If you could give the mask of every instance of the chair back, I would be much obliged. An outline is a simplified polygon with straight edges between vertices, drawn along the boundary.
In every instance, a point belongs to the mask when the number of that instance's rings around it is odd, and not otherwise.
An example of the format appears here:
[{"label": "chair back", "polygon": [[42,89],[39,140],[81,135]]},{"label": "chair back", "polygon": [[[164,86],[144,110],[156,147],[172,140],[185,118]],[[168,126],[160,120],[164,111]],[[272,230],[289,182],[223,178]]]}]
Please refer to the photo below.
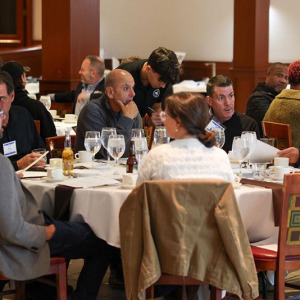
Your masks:
[{"label": "chair back", "polygon": [[289,147],[292,147],[292,140],[291,129],[290,124],[278,123],[266,121],[262,121],[262,127],[264,136],[275,139],[275,147],[276,147],[281,150],[285,149]]},{"label": "chair back", "polygon": [[[65,136],[56,136],[54,137],[49,137],[45,139],[46,143],[47,150],[48,150],[50,154],[50,158],[61,158],[64,147]],[[73,150],[75,146],[76,135],[75,137],[75,135],[71,135],[71,144]]]},{"label": "chair back", "polygon": [[35,125],[38,133],[40,134],[40,120],[34,120]]},{"label": "chair back", "polygon": [[175,180],[173,181],[153,181],[145,182],[133,190],[122,206],[120,212],[120,231],[124,276],[127,299],[135,299],[141,291],[145,290],[154,284],[160,279],[162,274],[179,275],[183,286],[187,277],[206,282],[217,288],[225,289],[233,294],[252,294],[254,299],[258,294],[258,288],[256,271],[247,235],[243,225],[231,183],[220,180]]},{"label": "chair back", "polygon": [[[280,299],[284,299],[284,290],[285,270],[296,270],[300,269],[300,173],[294,173],[292,174],[286,174],[284,178],[283,189],[283,197],[281,213],[281,220],[279,230],[278,255],[276,273],[277,278],[278,295],[282,294]],[[292,264],[292,268],[286,265],[287,260]]]}]

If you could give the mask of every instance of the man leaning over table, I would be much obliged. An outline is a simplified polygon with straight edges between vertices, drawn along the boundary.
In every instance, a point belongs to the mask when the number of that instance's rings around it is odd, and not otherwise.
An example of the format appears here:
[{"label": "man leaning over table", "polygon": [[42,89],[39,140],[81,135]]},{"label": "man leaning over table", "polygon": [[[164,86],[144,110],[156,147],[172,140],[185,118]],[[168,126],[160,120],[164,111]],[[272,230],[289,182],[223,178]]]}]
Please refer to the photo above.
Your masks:
[{"label": "man leaning over table", "polygon": [[[115,69],[106,76],[105,83],[105,92],[101,98],[93,100],[83,107],[78,119],[77,127],[75,151],[85,150],[84,141],[86,131],[101,131],[103,127],[115,127],[118,134],[124,135],[126,147],[124,157],[128,156],[130,137],[131,139],[131,128],[142,128],[142,121],[136,105],[133,101],[134,94],[134,80],[131,74],[125,70]],[[95,158],[107,158],[107,152],[102,146],[100,150],[96,155]]]},{"label": "man leaning over table", "polygon": [[232,144],[234,136],[240,136],[243,131],[255,131],[258,139],[260,136],[259,128],[255,120],[239,112],[234,110],[235,99],[234,92],[231,79],[225,76],[221,75],[216,75],[209,80],[207,84],[207,94],[206,99],[210,107],[210,115],[212,120],[220,124],[225,130],[225,143],[222,148],[228,153],[232,148]]},{"label": "man leaning over table", "polygon": [[[65,222],[53,220],[46,214],[40,211],[35,200],[32,195],[21,183],[16,175],[12,166],[8,159],[0,154],[0,266],[0,273],[8,278],[18,280],[28,280],[44,275],[49,269],[50,256],[60,256],[69,259],[73,259],[84,258],[84,265],[79,276],[76,289],[73,293],[71,299],[92,300],[96,299],[99,287],[106,272],[111,256],[115,249],[104,241],[96,237],[94,233],[86,223],[74,222]],[[0,111],[0,139],[3,134],[3,126],[8,116]],[[2,290],[5,282],[0,281],[0,290]],[[43,299],[45,295],[41,295],[39,299]]]},{"label": "man leaning over table", "polygon": [[53,94],[50,94],[51,100],[54,100],[56,102],[73,102],[73,112],[78,116],[82,108],[88,101],[99,98],[103,94],[104,90],[104,77],[105,65],[104,60],[97,56],[92,55],[88,55],[83,61],[80,69],[78,73],[80,74],[81,80],[76,89],[72,91]]},{"label": "man leaning over table", "polygon": [[[11,75],[4,71],[0,70],[0,109],[4,111],[5,118],[2,123],[3,129],[3,134],[0,140],[0,153],[9,158],[15,170],[20,170],[25,168],[40,156],[40,153],[31,153],[33,149],[40,148],[45,148],[45,145],[38,133],[33,120],[27,109],[19,106],[11,106],[15,95],[13,81]],[[44,159],[40,161],[33,166],[37,167],[44,167],[45,163]]]}]

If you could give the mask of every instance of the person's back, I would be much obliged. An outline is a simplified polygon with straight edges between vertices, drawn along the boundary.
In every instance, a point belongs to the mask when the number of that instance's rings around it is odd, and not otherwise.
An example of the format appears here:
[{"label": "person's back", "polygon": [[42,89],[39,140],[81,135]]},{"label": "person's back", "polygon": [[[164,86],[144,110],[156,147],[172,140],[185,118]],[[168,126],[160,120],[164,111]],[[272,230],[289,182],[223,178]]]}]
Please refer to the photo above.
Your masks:
[{"label": "person's back", "polygon": [[294,147],[299,147],[300,143],[300,75],[300,59],[291,63],[288,69],[288,78],[292,89],[284,89],[280,94],[276,96],[269,108],[263,120],[273,122],[289,124],[291,125],[292,139],[292,143]]},{"label": "person's back", "polygon": [[263,136],[262,128],[261,123],[269,107],[273,100],[282,90],[286,88],[288,81],[288,77],[287,75],[288,69],[286,65],[279,62],[277,62],[270,65],[268,69],[266,79],[264,83],[259,83],[252,94],[249,98],[247,102],[246,111],[246,115],[252,117],[257,123],[259,127],[260,131],[260,135]]}]

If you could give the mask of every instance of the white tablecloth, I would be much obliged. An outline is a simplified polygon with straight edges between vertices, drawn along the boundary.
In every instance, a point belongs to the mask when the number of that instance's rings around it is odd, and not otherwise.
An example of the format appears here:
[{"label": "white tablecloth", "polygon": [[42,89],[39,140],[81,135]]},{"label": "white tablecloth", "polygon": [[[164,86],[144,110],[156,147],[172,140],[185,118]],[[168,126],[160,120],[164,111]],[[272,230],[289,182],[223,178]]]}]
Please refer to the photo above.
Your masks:
[{"label": "white tablecloth", "polygon": [[[96,235],[111,245],[120,247],[119,224],[118,216],[120,208],[127,197],[131,190],[123,189],[119,186],[115,187],[105,187],[81,189],[75,189],[71,199],[71,212],[70,221],[85,221],[92,229]],[[237,200],[244,223],[250,242],[254,242],[265,239],[272,236],[274,229],[273,205],[271,189],[249,186],[243,186],[235,190]],[[54,192],[55,184],[51,183],[46,183],[44,179],[35,180],[27,179],[23,179],[22,182],[33,194],[36,198],[40,207],[50,214],[53,214],[54,200]],[[67,180],[63,183],[67,183]]]}]

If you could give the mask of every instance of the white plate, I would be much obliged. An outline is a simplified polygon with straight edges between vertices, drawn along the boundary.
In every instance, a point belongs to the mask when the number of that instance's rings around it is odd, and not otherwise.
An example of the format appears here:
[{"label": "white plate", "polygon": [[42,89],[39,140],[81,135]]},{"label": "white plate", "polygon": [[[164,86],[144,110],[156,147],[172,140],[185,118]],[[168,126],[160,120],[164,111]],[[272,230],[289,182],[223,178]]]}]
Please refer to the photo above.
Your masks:
[{"label": "white plate", "polygon": [[232,183],[232,184],[234,188],[235,189],[239,188],[243,185],[239,182],[236,182]]},{"label": "white plate", "polygon": [[269,176],[269,177],[272,181],[276,181],[281,182],[284,180],[279,178],[278,178],[273,175]]},{"label": "white plate", "polygon": [[133,189],[137,186],[131,185],[127,185],[121,184],[120,187],[124,189]]},{"label": "white plate", "polygon": [[96,176],[100,174],[98,170],[86,169],[75,169],[71,172],[75,175],[79,177],[85,177]]}]

